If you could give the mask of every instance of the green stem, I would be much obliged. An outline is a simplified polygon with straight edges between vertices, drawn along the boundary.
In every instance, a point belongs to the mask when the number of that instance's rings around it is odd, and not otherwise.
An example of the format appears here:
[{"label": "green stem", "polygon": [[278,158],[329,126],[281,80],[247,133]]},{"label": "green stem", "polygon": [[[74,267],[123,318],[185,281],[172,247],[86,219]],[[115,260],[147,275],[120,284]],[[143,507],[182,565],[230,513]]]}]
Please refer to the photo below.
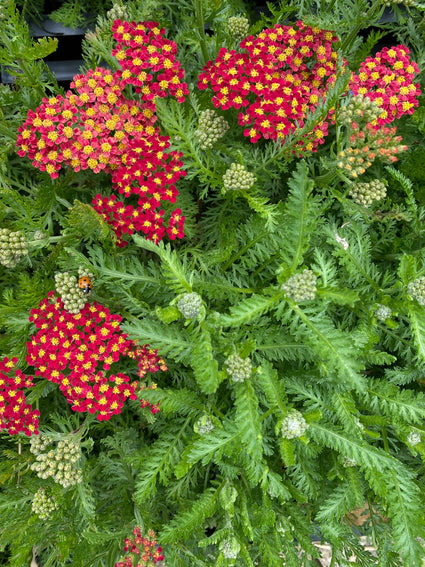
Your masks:
[{"label": "green stem", "polygon": [[352,29],[342,44],[340,48],[342,53],[346,53],[350,48],[352,43],[357,37],[361,29],[368,27],[373,24],[373,21],[377,13],[382,6],[382,0],[376,0],[365,14],[358,24]]},{"label": "green stem", "polygon": [[377,535],[377,526],[375,518],[375,516],[372,503],[371,504],[369,493],[367,496],[367,500],[369,511],[370,518],[371,522],[372,532],[372,537],[373,545],[377,545],[378,538]]},{"label": "green stem", "polygon": [[207,44],[204,26],[204,16],[203,11],[202,0],[194,0],[194,6],[196,22],[200,38],[200,46],[202,54],[204,61],[204,65],[209,59]]}]

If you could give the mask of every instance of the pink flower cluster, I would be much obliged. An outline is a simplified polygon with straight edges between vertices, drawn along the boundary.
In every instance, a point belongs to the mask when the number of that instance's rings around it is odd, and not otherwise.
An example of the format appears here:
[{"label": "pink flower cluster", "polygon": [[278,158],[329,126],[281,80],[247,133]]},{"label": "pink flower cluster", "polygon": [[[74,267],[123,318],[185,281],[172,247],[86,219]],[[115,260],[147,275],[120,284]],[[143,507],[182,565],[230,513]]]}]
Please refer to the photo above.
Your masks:
[{"label": "pink flower cluster", "polygon": [[36,368],[35,374],[57,384],[74,411],[96,414],[97,420],[108,420],[115,414],[120,413],[126,399],[137,399],[136,390],[138,383],[121,372],[114,374],[108,372],[112,364],[127,356],[136,360],[140,369],[152,371],[166,368],[163,360],[156,356],[156,351],[150,351],[148,347],[139,347],[120,331],[121,316],[111,314],[107,308],[96,303],[88,304],[77,314],[71,314],[63,308],[63,302],[50,291],[48,296],[40,302],[39,306],[31,311],[30,321],[34,323],[38,331],[27,344],[27,362]]},{"label": "pink flower cluster", "polygon": [[137,525],[133,531],[133,537],[126,538],[124,544],[124,551],[126,555],[124,559],[118,563],[115,563],[115,567],[149,567],[163,561],[164,559],[164,554],[162,554],[162,548],[158,546],[154,532],[150,530],[147,537],[143,537],[140,529]]},{"label": "pink flower cluster", "polygon": [[[279,140],[303,126],[308,112],[314,111],[326,94],[329,87],[336,79],[336,66],[337,54],[332,45],[338,39],[332,32],[306,26],[299,20],[295,27],[278,24],[270,29],[265,29],[255,37],[250,36],[241,42],[240,46],[247,53],[239,53],[234,50],[221,49],[215,62],[208,62],[199,77],[198,87],[202,90],[210,86],[215,93],[212,100],[214,107],[244,109],[239,115],[239,124],[245,128],[243,133],[254,143],[261,138]],[[300,149],[315,151],[327,134],[328,124],[324,120],[313,129],[314,137],[301,142]]]},{"label": "pink flower cluster", "polygon": [[[62,166],[70,166],[76,171],[90,169],[97,174],[101,170],[112,173],[113,189],[128,201],[116,201],[116,196],[104,197],[97,195],[93,202],[94,207],[115,230],[118,246],[124,246],[128,243],[122,239],[122,235],[142,231],[147,238],[159,242],[167,232],[171,239],[183,237],[184,217],[179,209],[173,210],[166,229],[164,225],[164,210],[160,208],[161,201],[175,202],[178,194],[175,184],[185,173],[182,168],[181,154],[174,151],[166,152],[170,145],[169,137],[160,135],[159,129],[153,126],[157,119],[154,97],[175,96],[180,103],[188,92],[187,86],[182,80],[184,72],[176,57],[177,45],[164,37],[164,30],[159,28],[156,22],[135,23],[116,20],[113,25],[114,37],[119,43],[113,51],[124,70],[114,72],[101,68],[90,70],[84,75],[77,75],[71,84],[75,92],[69,90],[66,95],[43,99],[42,104],[34,111],[30,110],[24,124],[20,127],[17,142],[19,156],[28,155],[34,166],[56,178]],[[140,95],[140,102],[126,98],[123,91],[127,84],[132,84]]]},{"label": "pink flower cluster", "polygon": [[360,67],[358,74],[353,74],[350,81],[349,86],[354,95],[363,94],[380,106],[383,111],[377,121],[378,126],[388,124],[406,114],[412,114],[419,103],[420,88],[418,84],[413,83],[414,75],[420,71],[418,65],[409,59],[410,51],[404,44],[389,48],[386,47],[374,57],[367,57]]},{"label": "pink flower cluster", "polygon": [[[12,435],[22,432],[29,437],[33,434],[38,434],[38,418],[40,414],[39,410],[35,410],[28,404],[26,404],[26,398],[22,390],[34,386],[31,376],[25,376],[19,369],[15,369],[17,358],[9,359],[5,357],[0,362],[0,430],[5,429]],[[15,368],[14,375],[11,374]]]}]

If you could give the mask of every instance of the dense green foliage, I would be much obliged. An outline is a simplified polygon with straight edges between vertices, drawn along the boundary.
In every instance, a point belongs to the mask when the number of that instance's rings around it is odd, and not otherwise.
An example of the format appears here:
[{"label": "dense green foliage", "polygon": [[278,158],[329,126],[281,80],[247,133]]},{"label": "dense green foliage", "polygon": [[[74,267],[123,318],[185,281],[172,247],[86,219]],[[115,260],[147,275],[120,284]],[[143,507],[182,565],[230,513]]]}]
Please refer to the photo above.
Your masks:
[{"label": "dense green foliage", "polygon": [[[201,149],[196,131],[202,110],[212,109],[211,92],[196,89],[197,78],[207,60],[214,60],[222,46],[237,48],[225,22],[233,15],[247,14],[253,35],[265,27],[299,21],[338,33],[338,48],[353,72],[387,35],[408,46],[421,71],[425,62],[424,5],[392,6],[393,21],[383,18],[384,3],[358,0],[274,2],[260,19],[254,7],[238,1],[136,1],[124,5],[129,20],[158,20],[178,46],[190,93],[183,105],[165,98],[156,102],[160,128],[172,141],[172,149],[182,152],[187,176],[179,181],[177,203],[186,218],[184,239],[154,243],[137,234],[124,249],[116,247],[112,230],[90,206],[94,195],[112,188],[109,174],[67,170],[54,180],[15,153],[18,128],[43,97],[63,92],[42,59],[56,48],[56,40],[31,41],[26,24],[11,1],[2,3],[4,17],[0,22],[0,63],[17,73],[14,86],[0,85],[0,226],[25,233],[30,253],[13,268],[0,266],[0,355],[17,358],[24,373],[35,374],[26,364],[27,343],[35,332],[28,315],[55,286],[54,273],[68,271],[76,276],[81,265],[96,277],[90,298],[123,317],[122,330],[131,337],[158,350],[169,370],[146,377],[150,402],[161,405],[156,415],[133,400],[108,421],[98,422],[94,416],[74,413],[57,386],[38,376],[26,399],[40,410],[40,430],[56,440],[76,438],[82,449],[82,482],[66,488],[35,473],[29,437],[0,432],[0,564],[10,567],[28,566],[33,556],[39,567],[112,567],[121,557],[123,542],[135,525],[155,530],[169,567],[230,565],[276,567],[313,565],[318,554],[313,537],[331,544],[334,564],[349,565],[348,557],[356,554],[358,566],[417,567],[425,556],[424,480],[425,434],[425,300],[412,284],[425,275],[424,98],[415,113],[396,122],[407,149],[393,165],[377,161],[360,177],[360,181],[386,180],[386,197],[366,208],[350,197],[351,181],[337,166],[337,150],[347,146],[348,129],[337,122],[319,151],[298,157],[293,150],[301,134],[286,137],[283,145],[265,139],[253,145],[242,134],[235,109],[221,112],[231,127],[211,148]],[[88,35],[83,46],[87,69],[103,63],[119,68],[111,54],[111,19],[99,15],[95,32]],[[308,120],[301,133],[309,132],[334,105],[338,109],[347,87],[347,76],[341,74],[326,99]],[[223,191],[223,176],[233,163],[241,164],[256,177],[252,190]],[[34,495],[43,486],[59,506],[42,520],[32,510]],[[195,292],[202,300],[194,317],[183,317],[181,298]],[[371,515],[361,530],[350,524],[350,513],[361,506]],[[360,531],[372,537],[379,558],[364,551],[359,542]],[[304,298],[288,293],[307,278],[314,294]],[[301,414],[305,427],[300,435],[281,435],[291,424]],[[228,360],[234,354],[235,377],[231,378]],[[237,550],[235,558],[224,557],[226,546]]]}]

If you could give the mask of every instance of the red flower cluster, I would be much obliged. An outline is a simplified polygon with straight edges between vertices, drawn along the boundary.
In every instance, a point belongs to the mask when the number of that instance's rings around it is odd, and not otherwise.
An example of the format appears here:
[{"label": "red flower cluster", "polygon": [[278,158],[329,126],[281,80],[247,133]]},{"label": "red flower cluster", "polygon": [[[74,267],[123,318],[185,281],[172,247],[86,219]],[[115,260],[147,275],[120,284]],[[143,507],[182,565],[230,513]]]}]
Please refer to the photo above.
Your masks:
[{"label": "red flower cluster", "polygon": [[349,83],[349,87],[355,95],[361,93],[375,102],[384,110],[377,121],[377,125],[389,124],[404,114],[412,114],[419,103],[417,98],[420,94],[419,84],[413,84],[414,75],[419,72],[418,65],[409,59],[410,50],[404,44],[390,48],[386,47],[373,58],[369,57],[360,65],[359,74],[353,74]]},{"label": "red flower cluster", "polygon": [[50,291],[47,298],[41,301],[38,308],[31,311],[30,321],[34,322],[38,331],[27,344],[27,362],[36,368],[36,374],[60,385],[61,390],[74,411],[96,414],[97,420],[108,420],[115,414],[120,413],[126,399],[137,399],[136,392],[138,381],[130,382],[130,377],[120,372],[115,374],[108,373],[112,364],[119,361],[121,356],[128,356],[137,360],[138,366],[153,372],[160,368],[165,368],[164,361],[146,347],[138,347],[120,331],[121,316],[111,314],[107,308],[96,303],[88,304],[77,314],[71,314],[63,308],[63,302]]},{"label": "red flower cluster", "polygon": [[[170,145],[169,137],[160,135],[159,129],[153,127],[157,119],[154,97],[175,96],[180,103],[188,92],[187,84],[181,82],[184,72],[176,57],[177,45],[164,37],[164,32],[155,22],[129,23],[118,20],[113,23],[114,38],[120,42],[113,51],[124,70],[114,72],[101,68],[89,70],[87,74],[75,76],[71,86],[75,91],[68,91],[64,97],[45,98],[35,112],[30,110],[26,121],[19,129],[17,143],[19,156],[28,155],[34,166],[56,178],[62,166],[71,166],[75,171],[90,169],[97,173],[102,170],[112,173],[113,189],[131,201],[125,204],[114,196],[102,198],[99,194],[93,201],[94,207],[115,230],[119,247],[127,244],[121,237],[139,230],[157,243],[167,233],[171,239],[182,238],[184,219],[179,208],[173,211],[167,228],[163,227],[164,212],[160,207],[161,201],[175,202],[178,192],[174,183],[186,173],[182,169],[181,154],[174,151],[166,152]],[[140,95],[141,102],[127,99],[122,90],[130,83]]]},{"label": "red flower cluster", "polygon": [[34,112],[30,110],[26,121],[19,129],[17,144],[20,149],[17,154],[24,157],[27,153],[34,166],[49,173],[52,178],[56,178],[62,166],[71,166],[75,171],[90,169],[97,173],[102,170],[108,172],[122,164],[121,155],[132,139],[142,134],[146,136],[154,132],[152,125],[156,120],[155,107],[152,102],[147,101],[142,104],[127,99],[123,96],[121,83],[117,74],[101,67],[94,70],[89,70],[87,74],[75,76],[71,86],[77,92],[68,91],[65,97],[44,98],[40,107]]},{"label": "red flower cluster", "polygon": [[22,432],[29,437],[33,434],[38,434],[38,418],[40,414],[38,410],[34,410],[30,405],[26,404],[26,398],[21,389],[34,386],[31,376],[25,376],[19,369],[15,369],[14,376],[11,376],[11,372],[15,368],[17,361],[16,357],[10,360],[5,356],[0,362],[0,430],[5,429],[12,435]]},{"label": "red flower cluster", "polygon": [[150,135],[141,136],[129,143],[121,156],[122,164],[112,173],[113,189],[126,198],[137,199],[134,207],[131,203],[125,205],[123,201],[116,201],[115,194],[109,198],[97,195],[93,202],[94,209],[102,215],[105,220],[113,226],[118,239],[118,246],[127,244],[122,239],[123,234],[131,234],[136,231],[142,231],[147,238],[157,242],[161,240],[166,232],[171,239],[183,238],[183,226],[185,218],[179,209],[173,210],[167,230],[163,225],[164,210],[159,209],[162,200],[174,203],[178,194],[175,184],[180,178],[186,174],[182,169],[181,154],[174,152],[166,152],[170,145],[169,138],[165,136],[161,136],[156,128]]},{"label": "red flower cluster", "polygon": [[188,88],[186,83],[182,82],[184,71],[176,57],[177,49],[176,43],[164,37],[165,30],[156,22],[146,22],[140,23],[117,20],[112,25],[113,37],[118,43],[116,48],[112,52],[119,62],[123,70],[122,75],[122,83],[136,86],[136,92],[141,94],[143,100],[154,100],[156,96],[164,97],[168,94],[177,98],[178,102],[184,102],[184,96],[188,94]]},{"label": "red flower cluster", "polygon": [[[255,144],[261,137],[276,140],[283,138],[297,129],[297,124],[302,127],[309,111],[314,111],[321,99],[325,98],[329,85],[335,81],[337,53],[333,49],[333,44],[337,39],[332,32],[306,26],[298,20],[296,27],[277,25],[270,29],[265,29],[255,37],[250,36],[241,42],[240,46],[247,53],[239,53],[234,50],[221,49],[215,62],[208,62],[199,77],[198,87],[202,90],[210,85],[215,93],[212,101],[215,107],[220,107],[224,110],[232,107],[246,109],[239,114],[239,124],[245,127],[244,134]],[[315,137],[299,144],[303,149],[315,151],[327,133],[328,123],[324,121],[313,129]]]},{"label": "red flower cluster", "polygon": [[162,548],[158,546],[157,542],[155,538],[155,534],[151,529],[148,533],[148,537],[142,537],[140,528],[137,525],[133,530],[133,536],[135,537],[126,538],[124,542],[124,551],[126,555],[124,559],[118,563],[115,563],[115,567],[148,567],[164,560],[164,556],[162,553]]}]

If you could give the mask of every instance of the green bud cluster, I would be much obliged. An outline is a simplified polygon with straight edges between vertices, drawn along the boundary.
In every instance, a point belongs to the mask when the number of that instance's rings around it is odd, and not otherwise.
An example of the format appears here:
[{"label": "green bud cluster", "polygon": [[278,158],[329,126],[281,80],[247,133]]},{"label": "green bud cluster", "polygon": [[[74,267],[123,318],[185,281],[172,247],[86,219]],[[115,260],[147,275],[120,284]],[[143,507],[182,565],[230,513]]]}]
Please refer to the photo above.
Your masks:
[{"label": "green bud cluster", "polygon": [[26,256],[28,253],[28,246],[22,232],[20,231],[13,232],[8,229],[4,228],[0,230],[0,264],[8,268],[14,268],[18,263],[22,256]]},{"label": "green bud cluster", "polygon": [[223,176],[223,181],[224,187],[226,191],[231,190],[248,190],[254,185],[256,181],[256,177],[252,173],[248,172],[244,166],[236,163],[232,163],[230,167]]},{"label": "green bud cluster", "polygon": [[55,273],[55,279],[56,291],[60,296],[64,305],[65,310],[75,314],[79,313],[86,303],[86,299],[82,289],[80,288],[76,277],[67,272],[63,273]]},{"label": "green bud cluster", "polygon": [[235,538],[223,540],[220,544],[219,548],[224,558],[229,559],[236,559],[239,553],[240,549],[240,545]]},{"label": "green bud cluster", "polygon": [[194,292],[190,293],[186,293],[178,300],[177,305],[178,308],[182,314],[186,319],[195,319],[199,316],[202,303],[202,299],[200,295]]},{"label": "green bud cluster", "polygon": [[94,274],[90,272],[85,268],[83,266],[79,266],[78,271],[78,277],[80,278],[84,277],[88,277],[91,281],[93,283],[95,282],[95,278]]},{"label": "green bud cluster", "polygon": [[127,20],[131,19],[126,8],[121,2],[118,2],[113,4],[112,8],[107,12],[107,18],[112,21],[119,19],[123,20]]},{"label": "green bud cluster", "polygon": [[365,182],[352,184],[349,191],[349,195],[352,197],[355,202],[363,206],[367,207],[371,205],[374,201],[378,201],[386,197],[386,187],[385,183],[377,179],[376,179],[369,182]]},{"label": "green bud cluster", "polygon": [[288,439],[298,438],[302,436],[308,428],[308,424],[305,420],[302,414],[298,410],[293,410],[284,418],[282,422],[281,431],[283,438]]},{"label": "green bud cluster", "polygon": [[384,322],[391,317],[392,313],[392,310],[388,307],[384,305],[378,303],[378,307],[375,311],[375,316],[377,320]]},{"label": "green bud cluster", "polygon": [[425,277],[420,277],[411,282],[408,284],[407,289],[409,294],[412,298],[417,300],[417,301],[421,306],[425,306]]},{"label": "green bud cluster", "polygon": [[415,6],[415,1],[413,0],[386,0],[385,2],[384,0],[384,5],[388,7],[391,7],[396,4],[399,5],[401,4],[407,7],[411,7]]},{"label": "green bud cluster", "polygon": [[356,466],[357,466],[357,464],[355,460],[346,456],[344,456],[343,461],[343,466],[346,468],[350,468]]},{"label": "green bud cluster", "polygon": [[316,287],[317,277],[312,270],[305,269],[302,273],[296,274],[290,277],[280,288],[285,292],[287,296],[297,302],[300,302],[314,299],[316,294],[317,289]]},{"label": "green bud cluster", "polygon": [[65,488],[78,484],[82,482],[82,470],[77,464],[82,455],[79,443],[69,438],[64,438],[57,443],[55,447],[50,447],[55,442],[50,438],[43,435],[31,436],[30,446],[30,450],[36,457],[36,461],[31,466],[31,470],[37,472],[37,476],[43,479],[51,477],[57,483],[61,485]]},{"label": "green bud cluster", "polygon": [[229,128],[229,125],[225,119],[217,114],[214,110],[208,109],[201,112],[199,119],[198,129],[195,133],[199,140],[200,149],[204,150],[208,148],[212,148],[215,143],[221,138],[223,137]]},{"label": "green bud cluster", "polygon": [[231,355],[227,358],[225,362],[226,370],[234,382],[243,382],[248,379],[249,379],[252,373],[252,366],[251,359],[249,358],[242,359],[237,353]]},{"label": "green bud cluster", "polygon": [[414,431],[411,431],[408,436],[407,439],[408,443],[413,446],[414,446],[420,443],[421,441],[421,435],[418,433]]},{"label": "green bud cluster", "polygon": [[48,496],[44,488],[40,488],[34,495],[32,502],[32,510],[40,519],[45,520],[50,516],[52,512],[58,508],[58,505],[53,498]]},{"label": "green bud cluster", "polygon": [[212,420],[210,416],[206,414],[205,414],[199,418],[196,422],[194,426],[194,431],[200,435],[204,435],[210,433],[215,427]]},{"label": "green bud cluster", "polygon": [[358,123],[358,122],[362,121],[371,123],[378,119],[382,112],[382,108],[374,101],[362,94],[358,94],[350,99],[347,105],[341,107],[338,116],[340,121],[348,126],[349,126],[354,122]]},{"label": "green bud cluster", "polygon": [[34,232],[33,237],[34,240],[41,240],[47,237],[46,232],[45,234],[42,230],[38,230]]},{"label": "green bud cluster", "polygon": [[240,41],[248,35],[250,24],[249,26],[249,21],[246,17],[242,16],[233,16],[228,19],[228,29],[232,37],[236,40]]}]

